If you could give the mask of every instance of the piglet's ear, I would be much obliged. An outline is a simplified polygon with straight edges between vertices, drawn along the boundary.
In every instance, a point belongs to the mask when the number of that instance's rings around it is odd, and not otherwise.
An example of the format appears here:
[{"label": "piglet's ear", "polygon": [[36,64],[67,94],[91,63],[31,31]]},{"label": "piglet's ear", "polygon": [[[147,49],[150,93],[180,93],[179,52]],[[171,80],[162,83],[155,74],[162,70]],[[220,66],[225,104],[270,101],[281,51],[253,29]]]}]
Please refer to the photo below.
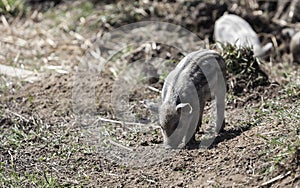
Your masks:
[{"label": "piglet's ear", "polygon": [[183,109],[189,108],[189,113],[191,114],[193,110],[192,106],[188,103],[181,103],[176,106],[176,111],[180,111],[178,110]]}]

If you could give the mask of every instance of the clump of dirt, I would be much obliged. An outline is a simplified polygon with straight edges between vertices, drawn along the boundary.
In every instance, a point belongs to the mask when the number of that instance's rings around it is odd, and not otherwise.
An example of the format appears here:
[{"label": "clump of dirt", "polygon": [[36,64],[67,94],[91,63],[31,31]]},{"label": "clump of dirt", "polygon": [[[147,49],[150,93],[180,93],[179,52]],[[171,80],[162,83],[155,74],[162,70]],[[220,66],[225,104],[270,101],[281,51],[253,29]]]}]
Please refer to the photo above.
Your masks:
[{"label": "clump of dirt", "polygon": [[30,6],[32,9],[36,10],[45,11],[49,9],[49,8],[53,8],[54,7],[60,3],[62,3],[62,0],[46,0],[48,1],[42,0],[25,0],[26,4]]},{"label": "clump of dirt", "polygon": [[15,109],[17,113],[22,114],[27,114],[28,116],[35,115],[39,116],[45,119],[53,118],[52,121],[54,121],[55,117],[59,117],[63,116],[66,117],[70,117],[72,108],[71,104],[73,83],[72,82],[72,76],[65,74],[49,74],[43,78],[43,80],[35,82],[34,84],[28,84],[18,90],[19,92],[6,96],[0,101],[10,107]]},{"label": "clump of dirt", "polygon": [[171,46],[168,46],[164,44],[157,43],[153,43],[151,44],[145,45],[135,50],[129,54],[127,54],[124,58],[129,62],[127,63],[132,63],[138,60],[142,59],[146,59],[150,57],[163,58],[161,59],[168,60],[174,62],[179,62],[184,56],[184,55],[180,50],[175,48]]},{"label": "clump of dirt", "polygon": [[199,31],[201,39],[202,38],[204,38],[209,37],[209,40],[212,41],[212,38],[210,34],[213,33],[213,27],[211,27],[220,16],[222,16],[227,9],[227,4],[222,1],[210,2],[212,1],[203,2],[199,1],[195,1],[193,2],[187,2],[183,5],[186,10],[182,16],[182,21],[180,22],[186,23],[187,28],[193,28],[193,30],[195,30]]}]

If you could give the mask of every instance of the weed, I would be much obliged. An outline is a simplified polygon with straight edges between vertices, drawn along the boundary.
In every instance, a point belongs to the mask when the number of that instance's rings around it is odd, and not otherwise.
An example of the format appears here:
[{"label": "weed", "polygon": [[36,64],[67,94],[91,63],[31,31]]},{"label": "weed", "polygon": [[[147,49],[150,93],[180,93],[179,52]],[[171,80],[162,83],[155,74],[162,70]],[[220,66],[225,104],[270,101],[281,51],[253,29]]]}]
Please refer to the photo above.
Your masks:
[{"label": "weed", "polygon": [[16,15],[22,13],[26,12],[25,11],[24,2],[23,0],[0,0],[0,14],[9,14]]},{"label": "weed", "polygon": [[261,63],[259,59],[253,56],[253,50],[249,47],[245,47],[239,48],[235,45],[227,44],[221,44],[222,50],[222,55],[226,62],[227,70],[227,77],[229,81],[228,88],[229,86],[229,91],[236,95],[242,94],[245,90],[248,91],[259,86],[266,86],[270,84],[268,78],[267,74],[263,72],[260,68],[259,64]]},{"label": "weed", "polygon": [[[300,109],[296,107],[299,106],[299,102],[292,106],[285,104],[282,102],[276,102],[269,100],[263,105],[264,110],[259,112],[264,118],[264,123],[269,124],[274,124],[274,129],[269,133],[265,133],[265,135],[259,134],[258,133],[258,137],[262,138],[268,147],[269,149],[263,152],[263,155],[265,155],[266,159],[269,163],[268,167],[262,172],[266,174],[270,173],[276,170],[284,169],[295,170],[299,164],[299,155],[298,155],[300,148],[300,139],[299,135],[300,125],[299,119],[300,115]],[[295,161],[292,164],[291,161]]]}]

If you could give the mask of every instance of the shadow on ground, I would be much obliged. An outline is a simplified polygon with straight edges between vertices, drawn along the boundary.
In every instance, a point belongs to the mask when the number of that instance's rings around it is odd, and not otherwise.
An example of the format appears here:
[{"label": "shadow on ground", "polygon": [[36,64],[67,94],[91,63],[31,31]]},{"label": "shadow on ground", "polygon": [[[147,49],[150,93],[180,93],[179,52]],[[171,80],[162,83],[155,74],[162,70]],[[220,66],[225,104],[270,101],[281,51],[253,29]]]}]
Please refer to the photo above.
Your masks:
[{"label": "shadow on ground", "polygon": [[211,149],[212,149],[216,147],[219,143],[233,139],[241,135],[242,133],[251,129],[251,124],[247,124],[246,126],[234,128],[227,130],[225,130],[216,137],[210,138],[212,139],[207,138],[203,139],[200,141],[196,141],[196,142],[193,146],[189,146],[189,147],[185,149],[192,150],[193,150],[201,148],[204,146],[206,146],[206,143],[213,143],[208,147],[206,148]]}]

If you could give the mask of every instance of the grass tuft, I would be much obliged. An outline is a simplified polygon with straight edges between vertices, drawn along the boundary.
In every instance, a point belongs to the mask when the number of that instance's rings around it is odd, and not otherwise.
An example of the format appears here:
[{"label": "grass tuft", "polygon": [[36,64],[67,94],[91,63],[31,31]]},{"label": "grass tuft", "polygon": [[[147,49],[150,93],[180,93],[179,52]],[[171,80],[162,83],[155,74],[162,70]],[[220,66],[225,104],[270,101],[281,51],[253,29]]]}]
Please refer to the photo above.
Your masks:
[{"label": "grass tuft", "polygon": [[2,14],[7,15],[5,14],[16,15],[21,14],[25,12],[24,1],[22,0],[0,0],[0,14]]},{"label": "grass tuft", "polygon": [[300,111],[298,107],[296,107],[300,105],[297,101],[294,106],[292,106],[283,102],[276,102],[272,100],[267,100],[263,106],[263,112],[261,112],[264,117],[262,124],[267,124],[273,126],[273,130],[269,131],[266,130],[263,134],[258,134],[258,137],[262,139],[269,148],[263,152],[263,156],[264,155],[268,164],[266,168],[263,172],[266,176],[270,173],[276,173],[276,171],[279,175],[282,171],[286,172],[288,171],[295,172],[300,165],[300,136],[299,138],[300,125],[299,121],[300,115]]},{"label": "grass tuft", "polygon": [[268,86],[270,83],[267,75],[260,67],[260,60],[254,56],[252,48],[246,47],[239,48],[235,45],[227,44],[221,44],[222,50],[222,55],[226,62],[227,70],[227,75],[229,82],[229,92],[233,92],[234,95],[241,95],[244,91],[248,91],[253,89],[259,86]]}]

